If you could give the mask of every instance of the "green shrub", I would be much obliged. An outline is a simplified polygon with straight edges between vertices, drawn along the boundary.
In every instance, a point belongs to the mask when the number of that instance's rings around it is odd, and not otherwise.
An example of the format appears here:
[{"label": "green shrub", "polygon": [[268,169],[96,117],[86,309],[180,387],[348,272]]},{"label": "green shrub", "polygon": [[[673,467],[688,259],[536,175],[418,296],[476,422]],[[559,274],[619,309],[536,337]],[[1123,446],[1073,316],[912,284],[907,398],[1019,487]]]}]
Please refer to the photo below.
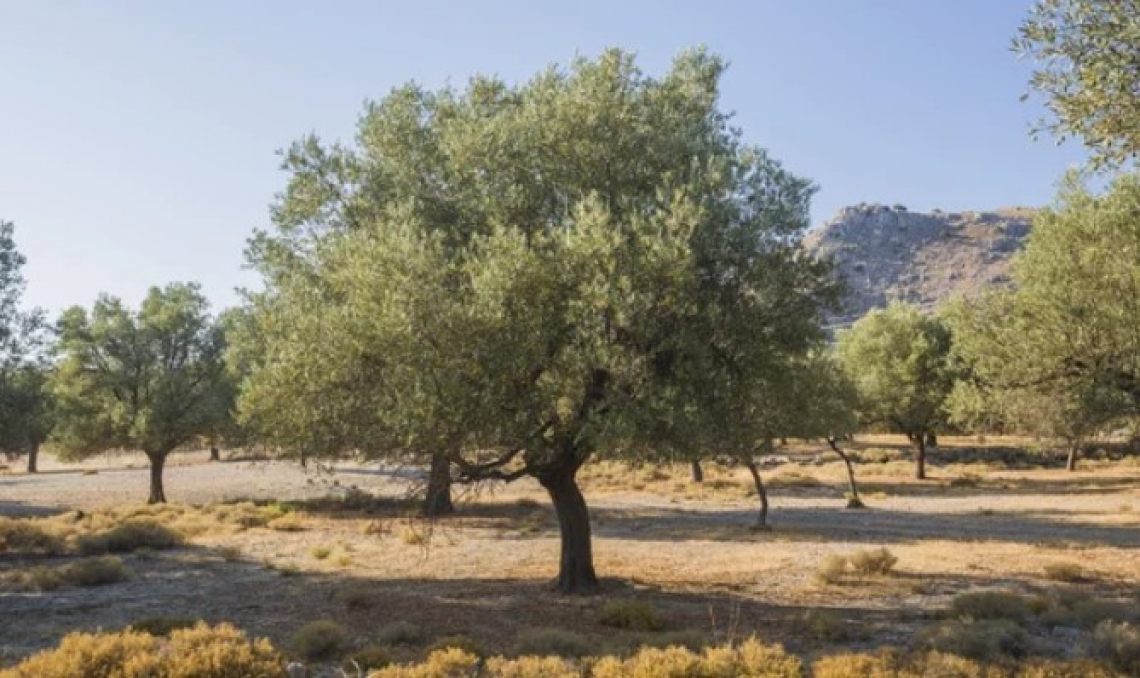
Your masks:
[{"label": "green shrub", "polygon": [[1072,627],[1086,629],[1091,629],[1104,621],[1135,621],[1140,612],[1134,604],[1090,598],[1083,596],[1054,595],[1042,599],[1038,604],[1045,606],[1039,617],[1042,624],[1048,627]]},{"label": "green shrub", "polygon": [[654,606],[648,602],[635,600],[614,600],[606,603],[599,612],[599,623],[604,626],[634,631],[658,631],[664,626]]},{"label": "green shrub", "polygon": [[1140,628],[1126,622],[1104,621],[1095,628],[1092,647],[1094,655],[1102,659],[1115,669],[1129,676],[1140,676]]},{"label": "green shrub", "polygon": [[386,667],[394,663],[390,651],[386,648],[374,645],[370,645],[353,652],[344,662],[345,673],[352,676],[357,670],[366,672]]},{"label": "green shrub", "polygon": [[983,591],[962,594],[954,598],[951,604],[951,613],[956,617],[961,619],[984,620],[1006,620],[1021,622],[1027,619],[1030,615],[1030,609],[1028,601],[1023,597],[1013,593],[998,591]]},{"label": "green shrub", "polygon": [[921,648],[981,661],[990,661],[1004,657],[1020,658],[1027,654],[1029,646],[1027,634],[1018,624],[1007,619],[990,619],[978,620],[969,619],[947,621],[925,629],[916,636],[916,645]]},{"label": "green shrub", "polygon": [[470,655],[482,658],[485,654],[481,646],[473,639],[465,635],[459,634],[443,636],[434,640],[428,648],[429,654],[440,651],[453,650],[458,650]]},{"label": "green shrub", "polygon": [[404,621],[400,621],[386,624],[375,635],[374,639],[379,645],[396,646],[418,646],[426,643],[426,634],[418,625]]},{"label": "green shrub", "polygon": [[558,629],[548,628],[527,630],[518,634],[515,641],[514,648],[515,653],[522,655],[542,656],[555,655],[566,657],[583,657],[595,652],[596,645],[582,635],[574,632]]},{"label": "green shrub", "polygon": [[847,625],[841,616],[832,611],[817,609],[805,612],[801,621],[804,634],[811,639],[821,642],[837,642],[847,640],[849,636]]},{"label": "green shrub", "polygon": [[325,661],[335,658],[343,652],[347,642],[347,631],[339,624],[330,620],[319,620],[304,625],[291,636],[288,645],[290,650],[300,657],[310,661]]},{"label": "green shrub", "polygon": [[162,549],[177,547],[184,543],[183,535],[152,519],[135,519],[123,522],[100,534],[86,535],[80,537],[77,542],[80,552],[87,554],[116,553],[129,553],[143,548]]}]

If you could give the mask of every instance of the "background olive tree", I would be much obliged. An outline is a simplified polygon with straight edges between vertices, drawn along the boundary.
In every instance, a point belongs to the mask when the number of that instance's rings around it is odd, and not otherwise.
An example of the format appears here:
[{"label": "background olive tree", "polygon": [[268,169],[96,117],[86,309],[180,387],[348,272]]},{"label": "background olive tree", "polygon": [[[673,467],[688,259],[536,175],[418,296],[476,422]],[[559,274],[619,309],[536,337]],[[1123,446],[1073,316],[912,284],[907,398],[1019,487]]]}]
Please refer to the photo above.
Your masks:
[{"label": "background olive tree", "polygon": [[103,295],[89,311],[77,306],[64,312],[59,322],[59,365],[53,377],[53,392],[57,401],[57,419],[52,438],[64,458],[80,458],[119,449],[144,451],[150,463],[150,503],[166,502],[162,473],[168,454],[214,429],[220,412],[217,399],[224,394],[223,336],[196,284],[172,284],[162,288],[152,288],[138,310],[129,309],[118,299]]},{"label": "background olive tree", "polygon": [[867,424],[883,426],[892,431],[905,434],[915,447],[915,478],[924,480],[927,441],[946,421],[946,401],[955,381],[950,355],[950,331],[940,319],[923,314],[915,305],[895,302],[884,309],[872,311],[838,336],[837,355],[841,365],[855,387],[861,419]]},{"label": "background olive tree", "polygon": [[562,535],[558,584],[566,592],[596,587],[588,509],[575,477],[583,464],[597,456],[632,457],[691,449],[712,437],[723,418],[708,408],[723,373],[763,371],[776,357],[805,351],[818,340],[821,306],[834,295],[827,267],[807,256],[800,246],[813,187],[743,140],[716,105],[723,62],[701,51],[685,53],[661,79],[644,76],[628,54],[611,50],[595,60],[577,59],[568,69],[550,68],[521,86],[479,76],[462,91],[401,87],[365,111],[354,147],[328,146],[308,137],[285,154],[291,180],[275,211],[275,229],[254,236],[250,255],[267,282],[251,306],[264,345],[242,390],[241,411],[249,421],[291,418],[305,444],[329,450],[355,448],[373,456],[410,455],[446,460],[460,481],[537,479],[553,499]]}]

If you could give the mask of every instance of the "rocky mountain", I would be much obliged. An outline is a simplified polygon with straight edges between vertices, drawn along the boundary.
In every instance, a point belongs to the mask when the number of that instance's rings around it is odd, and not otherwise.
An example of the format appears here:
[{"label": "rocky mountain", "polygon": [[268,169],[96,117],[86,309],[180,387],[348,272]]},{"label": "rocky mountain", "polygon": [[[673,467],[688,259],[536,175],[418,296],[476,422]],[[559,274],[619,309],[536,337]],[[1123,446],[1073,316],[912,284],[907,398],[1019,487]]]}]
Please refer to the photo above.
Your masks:
[{"label": "rocky mountain", "polygon": [[1007,208],[986,212],[912,212],[900,205],[861,204],[843,209],[829,222],[809,232],[804,242],[811,251],[834,257],[839,274],[847,281],[849,294],[843,314],[831,320],[835,327],[847,326],[872,309],[884,306],[894,300],[910,301],[930,310],[953,296],[976,294],[990,286],[1009,284],[1011,256],[1022,247],[1035,210],[1026,208]]}]

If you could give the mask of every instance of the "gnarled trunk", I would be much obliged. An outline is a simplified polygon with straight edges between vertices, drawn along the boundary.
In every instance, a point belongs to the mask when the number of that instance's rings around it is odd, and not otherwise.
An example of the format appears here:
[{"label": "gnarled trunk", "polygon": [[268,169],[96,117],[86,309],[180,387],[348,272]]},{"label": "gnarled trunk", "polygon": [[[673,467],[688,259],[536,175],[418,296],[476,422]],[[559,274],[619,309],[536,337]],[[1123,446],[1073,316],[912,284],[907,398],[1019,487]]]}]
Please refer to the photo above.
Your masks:
[{"label": "gnarled trunk", "polygon": [[591,527],[587,505],[575,479],[576,472],[575,468],[560,471],[538,478],[550,496],[558,518],[561,537],[558,588],[560,592],[569,594],[593,592],[599,583],[593,565]]},{"label": "gnarled trunk", "polygon": [[38,443],[32,443],[28,451],[27,468],[27,473],[34,473],[38,472],[38,455],[40,444]]},{"label": "gnarled trunk", "polygon": [[753,479],[756,490],[761,503],[761,507],[757,517],[756,528],[761,529],[768,529],[768,525],[769,501],[765,486],[763,482],[757,466],[753,460],[749,458],[745,461],[745,465],[749,471]]},{"label": "gnarled trunk", "polygon": [[450,461],[448,455],[444,453],[434,453],[431,458],[428,482],[423,509],[424,515],[431,517],[454,513],[454,507],[451,496],[451,476]]},{"label": "gnarled trunk", "polygon": [[167,453],[158,453],[146,452],[147,456],[150,462],[150,492],[147,504],[166,503],[166,499],[163,484],[163,473],[164,465]]},{"label": "gnarled trunk", "polygon": [[699,459],[694,459],[691,463],[691,478],[693,483],[702,483],[704,478],[703,469]]},{"label": "gnarled trunk", "polygon": [[844,463],[848,480],[849,488],[848,508],[862,508],[865,506],[861,500],[855,475],[853,464],[844,450],[838,446],[837,438],[829,437],[827,441],[832,450],[839,456]]},{"label": "gnarled trunk", "polygon": [[927,440],[924,432],[920,432],[912,437],[916,448],[916,457],[915,478],[918,480],[924,480],[927,478],[926,473],[926,444]]},{"label": "gnarled trunk", "polygon": [[214,462],[220,462],[220,453],[219,448],[215,445],[210,446],[210,456],[209,461]]}]

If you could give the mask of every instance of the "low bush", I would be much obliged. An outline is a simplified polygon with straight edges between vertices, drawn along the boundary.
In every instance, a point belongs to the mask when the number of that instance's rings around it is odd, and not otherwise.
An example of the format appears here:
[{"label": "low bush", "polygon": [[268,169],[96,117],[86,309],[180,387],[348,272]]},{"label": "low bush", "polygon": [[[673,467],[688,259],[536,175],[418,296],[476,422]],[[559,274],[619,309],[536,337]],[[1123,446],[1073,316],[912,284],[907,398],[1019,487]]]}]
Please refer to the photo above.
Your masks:
[{"label": "low bush", "polygon": [[465,635],[459,634],[443,636],[434,640],[428,648],[428,653],[450,650],[459,650],[467,654],[476,656],[482,658],[485,654],[481,646],[473,639]]},{"label": "low bush", "polygon": [[634,631],[658,631],[664,626],[655,607],[648,602],[635,600],[614,600],[606,603],[599,612],[599,623],[604,626]]},{"label": "low bush", "polygon": [[982,591],[962,594],[954,598],[951,604],[951,613],[957,618],[967,620],[1006,620],[1021,622],[1027,619],[1030,615],[1030,605],[1026,598],[1010,592],[994,591]]},{"label": "low bush", "polygon": [[266,527],[272,530],[286,532],[293,532],[304,531],[307,527],[306,523],[300,516],[295,513],[285,513],[285,514],[271,520],[266,523]]},{"label": "low bush", "polygon": [[353,675],[361,671],[366,672],[386,667],[394,663],[390,651],[386,648],[374,645],[369,645],[354,652],[343,662],[346,675]]},{"label": "low bush", "polygon": [[1134,622],[1140,617],[1140,611],[1135,604],[1126,602],[1089,598],[1083,595],[1054,595],[1038,598],[1033,602],[1043,608],[1039,613],[1039,618],[1042,624],[1048,627],[1068,627],[1086,629],[1092,629],[1103,621]]},{"label": "low bush", "polygon": [[159,639],[149,634],[128,630],[117,633],[92,634],[76,633],[67,635],[57,648],[39,653],[8,669],[0,671],[0,678],[235,678],[286,678],[282,658],[266,640],[251,640],[235,628],[225,624],[214,627],[202,623],[192,628],[172,631],[169,639]]},{"label": "low bush", "polygon": [[738,645],[709,648],[700,654],[680,647],[662,649],[652,648],[644,649],[627,659],[608,657],[598,660],[589,675],[595,678],[682,678],[706,676],[747,676],[751,678],[802,678],[803,666],[798,658],[785,652],[782,647],[765,645],[754,639],[749,639]]},{"label": "low bush", "polygon": [[1029,652],[1029,640],[1027,634],[1017,623],[1006,619],[996,619],[970,620],[952,620],[934,625],[923,630],[916,637],[916,644],[919,648],[981,661],[991,661],[1005,657],[1022,658]]},{"label": "low bush", "polygon": [[137,519],[123,522],[101,533],[80,536],[76,543],[83,554],[128,553],[144,548],[163,549],[176,547],[184,544],[184,538],[180,533],[152,519]]},{"label": "low bush", "polygon": [[0,553],[9,552],[25,554],[48,555],[57,555],[63,553],[65,549],[64,540],[57,535],[49,531],[41,522],[28,519],[21,519],[0,517]]},{"label": "low bush", "polygon": [[306,624],[300,628],[290,637],[288,645],[289,649],[300,657],[309,661],[325,661],[333,659],[342,653],[347,643],[348,637],[347,631],[339,624],[330,620],[320,620]]},{"label": "low bush", "polygon": [[495,678],[581,678],[582,672],[574,665],[558,657],[523,656],[516,659],[492,658],[486,662],[486,674]]},{"label": "low bush", "polygon": [[422,664],[414,665],[389,666],[372,673],[368,678],[475,678],[479,675],[480,657],[456,648],[452,648],[440,651],[432,652]]},{"label": "low bush", "polygon": [[1140,628],[1126,622],[1104,621],[1097,626],[1093,635],[1092,649],[1094,654],[1115,669],[1129,676],[1140,676]]},{"label": "low bush", "polygon": [[157,616],[145,618],[132,623],[127,628],[132,631],[145,633],[158,637],[168,637],[173,631],[195,627],[201,621],[193,618]]},{"label": "low bush", "polygon": [[106,556],[107,557],[85,558],[64,566],[54,567],[38,566],[16,574],[16,580],[20,587],[29,590],[48,591],[70,586],[90,587],[110,584],[120,582],[130,578],[131,572],[118,557]]},{"label": "low bush", "polygon": [[1091,578],[1085,569],[1080,565],[1076,563],[1054,563],[1045,566],[1043,569],[1043,575],[1047,580],[1069,583],[1077,583],[1089,581]]},{"label": "low bush", "polygon": [[833,554],[824,559],[816,572],[815,577],[818,582],[830,585],[843,584],[852,578],[883,577],[891,574],[898,561],[897,557],[885,547],[858,551],[845,556]]},{"label": "low bush", "polygon": [[824,642],[837,642],[849,639],[850,635],[847,625],[841,616],[830,610],[810,610],[805,612],[801,620],[801,624],[804,634],[815,641]]},{"label": "low bush", "polygon": [[426,635],[422,628],[412,623],[401,621],[386,624],[375,634],[374,639],[379,645],[396,646],[418,646],[426,643]]},{"label": "low bush", "polygon": [[553,655],[576,658],[585,656],[596,652],[596,645],[584,636],[575,632],[558,629],[549,628],[527,630],[519,633],[515,640],[514,647],[515,654],[531,656],[544,656]]}]

